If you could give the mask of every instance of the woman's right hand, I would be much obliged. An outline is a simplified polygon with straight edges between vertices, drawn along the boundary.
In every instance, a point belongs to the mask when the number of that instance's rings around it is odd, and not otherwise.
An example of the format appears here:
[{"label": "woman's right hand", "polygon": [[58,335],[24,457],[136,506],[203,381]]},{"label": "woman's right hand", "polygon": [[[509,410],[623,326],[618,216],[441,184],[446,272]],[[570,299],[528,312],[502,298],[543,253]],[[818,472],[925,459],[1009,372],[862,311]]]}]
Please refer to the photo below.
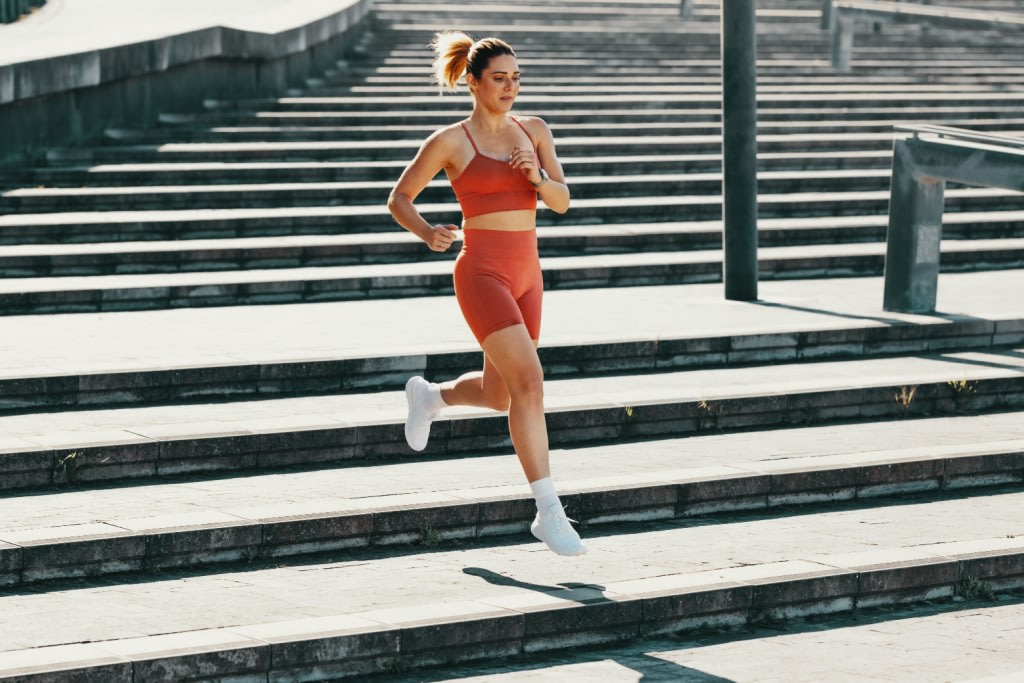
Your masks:
[{"label": "woman's right hand", "polygon": [[451,247],[453,242],[458,238],[458,234],[454,231],[458,230],[458,226],[451,224],[446,225],[432,225],[431,232],[425,241],[427,245],[431,250],[439,252],[445,252]]}]

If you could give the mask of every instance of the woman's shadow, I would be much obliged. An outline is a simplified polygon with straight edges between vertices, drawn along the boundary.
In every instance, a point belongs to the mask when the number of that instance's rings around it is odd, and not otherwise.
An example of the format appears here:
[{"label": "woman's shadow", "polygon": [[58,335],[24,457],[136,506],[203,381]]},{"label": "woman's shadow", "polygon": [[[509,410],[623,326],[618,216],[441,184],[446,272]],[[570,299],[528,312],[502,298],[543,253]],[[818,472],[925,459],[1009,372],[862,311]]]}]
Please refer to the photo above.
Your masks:
[{"label": "woman's shadow", "polygon": [[[622,647],[621,643],[604,645],[574,651],[568,656],[563,653],[553,655],[562,660],[571,658],[571,662],[560,662],[562,664],[596,662],[611,660],[622,667],[636,673],[640,677],[631,680],[652,682],[659,681],[678,683],[735,683],[735,681],[683,666],[639,651],[630,653],[626,656],[609,656],[607,648]],[[594,604],[612,600],[603,595],[604,586],[593,584],[566,582],[550,585],[525,582],[481,567],[465,567],[462,573],[481,578],[493,585],[514,587],[540,592],[550,596],[582,604]],[[547,668],[559,662],[545,661],[520,663],[509,661],[507,673]],[[465,677],[477,676],[477,673],[467,673]]]}]

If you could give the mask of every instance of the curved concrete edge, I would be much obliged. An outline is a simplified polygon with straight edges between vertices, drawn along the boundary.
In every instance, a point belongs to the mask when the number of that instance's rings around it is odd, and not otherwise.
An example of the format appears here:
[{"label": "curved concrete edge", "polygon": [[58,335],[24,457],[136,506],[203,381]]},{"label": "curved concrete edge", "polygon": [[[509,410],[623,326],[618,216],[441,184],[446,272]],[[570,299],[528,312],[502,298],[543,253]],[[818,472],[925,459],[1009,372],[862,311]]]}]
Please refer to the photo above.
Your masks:
[{"label": "curved concrete edge", "polygon": [[344,33],[366,15],[373,0],[349,0],[348,4],[340,10],[304,25],[274,33],[268,33],[222,26],[211,27],[157,39],[0,66],[0,105],[80,88],[86,88],[121,79],[143,76],[201,60],[218,58],[272,61],[296,54]]},{"label": "curved concrete edge", "polygon": [[0,66],[0,164],[16,168],[41,158],[46,150],[96,139],[109,127],[152,124],[160,113],[169,109],[181,112],[200,111],[208,98],[235,99],[273,96],[302,83],[311,74],[332,67],[352,49],[357,38],[354,32],[369,12],[373,0],[349,0],[345,7],[316,20],[275,33],[219,26],[120,46]]}]

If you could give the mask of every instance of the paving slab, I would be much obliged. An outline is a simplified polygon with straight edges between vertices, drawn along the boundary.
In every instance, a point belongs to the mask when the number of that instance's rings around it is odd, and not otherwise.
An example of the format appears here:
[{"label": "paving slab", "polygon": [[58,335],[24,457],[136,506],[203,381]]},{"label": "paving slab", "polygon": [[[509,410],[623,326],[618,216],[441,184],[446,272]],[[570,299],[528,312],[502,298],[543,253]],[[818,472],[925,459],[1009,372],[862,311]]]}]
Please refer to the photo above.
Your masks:
[{"label": "paving slab", "polygon": [[[218,271],[0,279],[0,314],[7,315],[241,305],[419,297],[453,292],[449,258],[422,262]],[[622,286],[642,286],[712,282],[721,280],[722,258],[719,250],[659,251],[541,258],[545,290]],[[827,276],[876,276],[884,271],[885,244],[879,243],[762,247],[758,255],[760,279],[802,279]],[[949,240],[942,242],[942,272],[985,269],[1018,269],[1024,266],[1024,238],[1009,238],[993,240]]]},{"label": "paving slab", "polygon": [[[347,633],[401,629],[403,639],[397,652],[419,662],[434,661],[413,643],[425,641],[451,646],[487,622],[491,626],[468,642],[482,646],[461,655],[473,657],[564,648],[680,631],[703,623],[742,625],[762,603],[775,615],[847,611],[854,606],[953,597],[967,572],[981,572],[985,558],[1019,558],[1023,551],[1018,510],[1023,493],[1007,492],[988,496],[831,511],[814,514],[743,517],[720,524],[663,523],[587,537],[591,552],[583,557],[555,561],[538,543],[444,547],[408,558],[369,553],[363,558],[179,578],[157,575],[142,583],[111,585],[84,583],[56,593],[0,595],[0,605],[11,620],[0,626],[0,667],[9,671],[24,667],[27,649],[36,657],[67,661],[66,647],[88,641],[93,658],[113,650],[145,649],[154,654],[161,648],[125,639],[193,633],[192,642],[214,642],[216,651],[234,636],[235,646],[253,626],[266,631],[276,623],[295,640],[315,630],[316,620],[348,618]],[[776,589],[809,586],[828,592],[828,600],[812,599],[755,598],[760,586]],[[998,592],[1024,586],[1024,575],[1010,564],[995,574],[973,574],[994,581]]]},{"label": "paving slab", "polygon": [[[43,368],[50,375],[170,368],[365,357],[369,348],[377,356],[406,356],[443,352],[471,352],[479,349],[462,319],[453,296],[410,299],[201,309],[5,317],[6,334],[0,337],[0,378],[30,377]],[[554,291],[546,294],[541,347],[609,342],[779,334],[843,329],[946,324],[951,320],[1008,321],[1024,317],[1021,298],[1007,295],[1024,287],[1021,270],[942,274],[938,290],[937,311],[933,316],[882,311],[882,278],[845,278],[816,280],[812,287],[805,281],[767,281],[759,283],[759,302],[726,301],[720,284]]]},{"label": "paving slab", "polygon": [[816,683],[826,680],[848,683],[889,683],[896,680],[909,683],[1016,683],[1024,666],[1019,642],[1024,615],[1024,605],[1018,597],[987,603],[958,601],[939,605],[862,610],[852,615],[838,615],[782,624],[749,627],[738,631],[647,641],[622,646],[585,649],[566,654],[552,653],[503,662],[447,667],[438,672],[425,670],[412,674],[385,674],[373,679],[377,683],[516,683],[520,682],[581,683],[597,680],[620,683]]},{"label": "paving slab", "polygon": [[[534,504],[513,456],[501,456],[285,473],[140,486],[63,491],[0,498],[0,565],[0,584],[14,586],[61,578],[133,573],[163,568],[233,564],[253,558],[294,557],[356,548],[504,536],[521,533],[532,519]],[[600,445],[552,452],[559,489],[570,514],[590,529],[616,522],[681,518],[702,519],[711,514],[913,494],[930,495],[941,490],[973,490],[1024,482],[1024,434],[1020,433],[1021,412],[995,415],[808,428]]]}]

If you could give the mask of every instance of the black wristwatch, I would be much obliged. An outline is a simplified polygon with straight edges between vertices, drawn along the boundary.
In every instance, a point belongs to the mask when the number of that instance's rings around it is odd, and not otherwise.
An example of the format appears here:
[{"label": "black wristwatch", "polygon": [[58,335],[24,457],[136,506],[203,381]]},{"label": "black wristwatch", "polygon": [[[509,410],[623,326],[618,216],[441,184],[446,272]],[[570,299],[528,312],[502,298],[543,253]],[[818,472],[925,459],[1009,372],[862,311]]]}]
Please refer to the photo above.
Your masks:
[{"label": "black wristwatch", "polygon": [[539,168],[539,173],[541,177],[540,181],[535,183],[531,182],[531,183],[535,188],[539,188],[543,184],[549,180],[549,176],[543,168]]}]

